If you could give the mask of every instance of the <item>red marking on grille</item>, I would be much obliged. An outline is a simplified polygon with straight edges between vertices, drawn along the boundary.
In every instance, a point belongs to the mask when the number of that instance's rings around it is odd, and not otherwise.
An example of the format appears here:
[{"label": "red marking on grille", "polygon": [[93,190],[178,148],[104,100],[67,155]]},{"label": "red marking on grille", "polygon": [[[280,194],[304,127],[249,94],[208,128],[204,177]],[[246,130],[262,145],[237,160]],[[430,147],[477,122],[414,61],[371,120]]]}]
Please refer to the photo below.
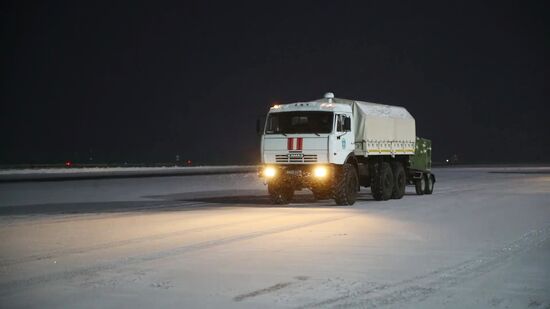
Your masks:
[{"label": "red marking on grille", "polygon": [[287,148],[288,150],[292,150],[294,149],[293,144],[293,138],[288,138],[287,141]]},{"label": "red marking on grille", "polygon": [[303,138],[297,138],[297,150],[302,150],[303,146]]}]

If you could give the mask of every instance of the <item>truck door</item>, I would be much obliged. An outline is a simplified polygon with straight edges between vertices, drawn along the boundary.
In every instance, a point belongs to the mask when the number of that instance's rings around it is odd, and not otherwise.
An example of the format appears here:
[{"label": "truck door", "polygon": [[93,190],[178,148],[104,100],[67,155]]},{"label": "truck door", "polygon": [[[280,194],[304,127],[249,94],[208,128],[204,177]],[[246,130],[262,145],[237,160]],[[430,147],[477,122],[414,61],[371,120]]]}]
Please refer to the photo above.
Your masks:
[{"label": "truck door", "polygon": [[355,147],[354,142],[354,135],[352,131],[351,124],[351,114],[339,113],[341,114],[335,114],[335,132],[332,136],[330,144],[330,153],[331,163],[340,164],[344,163],[349,153],[354,151]]}]

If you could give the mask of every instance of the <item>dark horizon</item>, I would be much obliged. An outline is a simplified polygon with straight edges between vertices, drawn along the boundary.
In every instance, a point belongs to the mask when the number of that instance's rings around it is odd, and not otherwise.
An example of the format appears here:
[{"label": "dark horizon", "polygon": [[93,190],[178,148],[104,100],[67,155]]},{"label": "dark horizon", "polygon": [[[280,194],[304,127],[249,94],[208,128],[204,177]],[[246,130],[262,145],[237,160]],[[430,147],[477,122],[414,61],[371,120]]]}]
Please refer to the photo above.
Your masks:
[{"label": "dark horizon", "polygon": [[175,161],[175,156],[201,164],[257,163],[259,159],[259,140],[255,131],[256,120],[274,104],[317,99],[330,90],[338,97],[407,107],[416,120],[417,135],[432,139],[434,160],[440,162],[457,154],[460,163],[550,163],[550,126],[548,122],[550,32],[548,4],[543,2],[506,1],[493,5],[486,3],[403,3],[399,2],[340,4],[311,2],[263,4],[227,4],[199,1],[188,1],[166,5],[139,2],[88,4],[55,1],[33,5],[11,2],[2,3],[0,110],[0,164],[77,163],[147,163]]}]

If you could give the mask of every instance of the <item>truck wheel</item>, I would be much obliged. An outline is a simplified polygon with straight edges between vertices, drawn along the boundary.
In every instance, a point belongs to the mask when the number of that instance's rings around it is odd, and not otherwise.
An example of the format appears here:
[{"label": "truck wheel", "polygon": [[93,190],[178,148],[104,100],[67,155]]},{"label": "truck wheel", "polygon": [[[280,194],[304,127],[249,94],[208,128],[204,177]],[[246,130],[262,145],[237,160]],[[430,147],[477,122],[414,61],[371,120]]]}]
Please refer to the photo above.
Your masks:
[{"label": "truck wheel", "polygon": [[433,193],[434,183],[435,177],[431,174],[426,174],[425,177],[425,181],[424,194],[431,194]]},{"label": "truck wheel", "polygon": [[275,204],[289,204],[292,199],[294,195],[294,190],[292,187],[282,184],[274,182],[270,182],[272,183],[268,183],[268,190],[270,197],[271,201]]},{"label": "truck wheel", "polygon": [[391,197],[393,199],[400,199],[404,196],[405,192],[406,178],[405,171],[403,166],[400,162],[394,161],[391,165],[394,178],[394,184]]},{"label": "truck wheel", "polygon": [[378,166],[374,173],[373,178],[371,181],[371,191],[373,196],[375,200],[387,200],[391,198],[393,190],[394,184],[394,177],[389,163],[385,162],[381,162]]},{"label": "truck wheel", "polygon": [[415,186],[416,194],[418,195],[422,195],[424,194],[425,186],[425,177],[423,174],[421,178],[416,180],[415,182]]},{"label": "truck wheel", "polygon": [[358,190],[358,179],[357,172],[354,166],[348,163],[347,163],[342,166],[342,168],[337,175],[334,184],[333,191],[334,199],[337,205],[353,205],[356,201]]}]

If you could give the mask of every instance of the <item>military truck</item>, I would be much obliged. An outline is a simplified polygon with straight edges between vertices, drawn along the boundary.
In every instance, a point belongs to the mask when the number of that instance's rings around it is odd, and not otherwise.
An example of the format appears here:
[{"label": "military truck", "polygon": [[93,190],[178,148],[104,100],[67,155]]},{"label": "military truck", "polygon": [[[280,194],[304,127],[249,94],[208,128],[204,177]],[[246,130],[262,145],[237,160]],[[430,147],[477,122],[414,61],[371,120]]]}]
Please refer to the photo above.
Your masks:
[{"label": "military truck", "polygon": [[332,199],[339,205],[353,205],[356,200],[361,187],[369,187],[375,200],[401,199],[405,193],[405,185],[415,185],[417,195],[432,194],[436,178],[431,172],[431,141],[416,136],[414,119],[405,108],[401,107],[337,98],[329,91],[322,99],[271,106],[262,129],[259,121],[258,130],[261,135],[261,155],[262,165],[258,174],[264,179],[271,200],[277,204],[286,204],[292,201],[295,191],[306,188],[311,190],[317,200]]}]

